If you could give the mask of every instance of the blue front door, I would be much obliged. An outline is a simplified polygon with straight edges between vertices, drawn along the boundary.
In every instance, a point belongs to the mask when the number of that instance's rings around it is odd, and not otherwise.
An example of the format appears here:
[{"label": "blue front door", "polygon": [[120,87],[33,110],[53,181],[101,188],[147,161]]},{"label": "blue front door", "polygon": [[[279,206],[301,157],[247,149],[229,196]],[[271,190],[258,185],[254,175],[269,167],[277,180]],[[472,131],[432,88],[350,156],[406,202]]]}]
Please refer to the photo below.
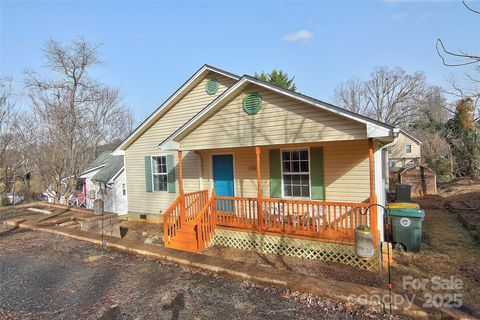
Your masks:
[{"label": "blue front door", "polygon": [[[234,178],[233,159],[233,155],[213,155],[213,175],[215,190],[217,196],[223,196],[234,197]],[[221,199],[217,199],[216,204],[218,211],[225,213],[233,213],[234,209],[233,200]]]},{"label": "blue front door", "polygon": [[234,196],[234,178],[233,159],[233,155],[213,155],[213,176],[215,188],[216,195],[221,196]]}]

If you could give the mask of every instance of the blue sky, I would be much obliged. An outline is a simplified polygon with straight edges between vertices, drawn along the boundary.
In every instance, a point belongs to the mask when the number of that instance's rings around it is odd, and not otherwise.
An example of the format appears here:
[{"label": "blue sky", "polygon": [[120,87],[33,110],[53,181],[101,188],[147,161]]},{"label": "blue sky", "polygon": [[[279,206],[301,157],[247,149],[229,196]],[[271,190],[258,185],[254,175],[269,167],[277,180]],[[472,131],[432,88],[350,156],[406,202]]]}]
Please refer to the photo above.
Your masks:
[{"label": "blue sky", "polygon": [[[103,43],[102,59],[108,63],[94,74],[107,84],[121,89],[128,104],[135,110],[137,121],[141,121],[157,107],[205,62],[240,75],[280,68],[295,76],[299,92],[330,102],[337,84],[352,77],[366,78],[375,66],[400,66],[409,72],[424,71],[430,84],[445,85],[445,78],[451,74],[460,74],[466,70],[443,67],[435,51],[435,41],[439,36],[451,48],[480,52],[480,18],[469,12],[458,2],[443,1],[409,2],[391,0],[374,2],[266,2],[162,2],[94,1],[72,2],[14,2],[0,1],[0,71],[3,76],[13,77],[16,87],[21,89],[24,69],[40,70],[44,63],[41,48],[50,37],[60,41],[69,41],[82,34],[88,41]],[[480,2],[471,4],[480,8]]]}]

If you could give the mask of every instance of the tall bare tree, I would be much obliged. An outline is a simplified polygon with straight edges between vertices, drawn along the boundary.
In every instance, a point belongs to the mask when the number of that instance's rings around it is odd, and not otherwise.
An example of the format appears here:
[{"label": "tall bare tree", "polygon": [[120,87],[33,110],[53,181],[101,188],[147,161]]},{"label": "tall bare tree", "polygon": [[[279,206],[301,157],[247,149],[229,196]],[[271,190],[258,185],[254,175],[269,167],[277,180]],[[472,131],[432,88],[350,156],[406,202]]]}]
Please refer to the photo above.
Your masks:
[{"label": "tall bare tree", "polygon": [[386,67],[377,67],[370,75],[369,79],[362,81],[355,79],[349,80],[339,85],[335,90],[334,97],[339,106],[358,113],[366,115],[375,119],[381,121],[394,125],[404,126],[419,114],[419,105],[423,104],[430,88],[427,84],[423,73],[419,72],[408,74],[400,67],[389,69]]},{"label": "tall bare tree", "polygon": [[[458,67],[473,66],[473,69],[467,70],[462,78],[456,77],[452,77],[449,79],[450,87],[446,92],[461,100],[471,98],[473,104],[476,121],[480,121],[480,55],[477,53],[468,52],[464,50],[453,51],[447,48],[439,37],[436,43],[436,50],[444,65],[450,67]],[[471,13],[476,14],[480,19],[480,10],[475,9],[462,0],[464,7]]]},{"label": "tall bare tree", "polygon": [[0,195],[11,189],[14,175],[15,173],[15,159],[12,158],[13,149],[16,137],[16,128],[18,117],[18,113],[16,109],[16,103],[12,87],[12,80],[7,78],[2,78],[0,81]]},{"label": "tall bare tree", "polygon": [[57,201],[61,195],[69,195],[75,189],[77,176],[92,157],[92,149],[95,150],[98,144],[104,142],[113,137],[122,137],[128,130],[131,113],[122,103],[118,90],[108,88],[91,77],[92,70],[103,63],[99,59],[99,45],[86,42],[83,38],[79,38],[66,45],[53,40],[48,41],[43,51],[47,62],[47,70],[51,73],[48,78],[32,71],[26,73],[26,92],[32,107],[32,112],[24,115],[22,123],[23,150],[39,173],[46,187],[50,188]]}]

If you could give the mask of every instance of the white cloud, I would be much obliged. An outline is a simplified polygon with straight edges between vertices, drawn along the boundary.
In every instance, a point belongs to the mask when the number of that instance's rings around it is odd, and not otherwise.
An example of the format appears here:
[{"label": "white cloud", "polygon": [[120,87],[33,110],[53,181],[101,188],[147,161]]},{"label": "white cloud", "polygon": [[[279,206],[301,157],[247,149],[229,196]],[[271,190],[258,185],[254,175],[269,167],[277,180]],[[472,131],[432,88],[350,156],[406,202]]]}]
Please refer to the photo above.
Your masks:
[{"label": "white cloud", "polygon": [[397,21],[401,19],[402,19],[408,15],[408,13],[406,12],[393,12],[390,16],[393,21]]},{"label": "white cloud", "polygon": [[306,30],[300,30],[300,31],[293,33],[287,34],[281,39],[284,41],[290,42],[294,42],[311,43],[313,38],[314,33]]}]

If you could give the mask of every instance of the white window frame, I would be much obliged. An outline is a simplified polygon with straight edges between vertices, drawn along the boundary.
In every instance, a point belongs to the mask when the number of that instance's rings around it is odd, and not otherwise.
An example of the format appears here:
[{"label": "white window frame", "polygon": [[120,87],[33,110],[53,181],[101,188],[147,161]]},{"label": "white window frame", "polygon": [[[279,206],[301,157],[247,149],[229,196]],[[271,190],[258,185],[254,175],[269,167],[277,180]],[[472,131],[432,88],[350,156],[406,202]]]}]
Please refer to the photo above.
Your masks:
[{"label": "white window frame", "polygon": [[[312,184],[311,181],[311,160],[310,147],[299,147],[297,148],[284,148],[280,149],[280,158],[281,174],[281,178],[282,198],[289,199],[311,199],[312,192],[311,191]],[[291,196],[285,196],[284,181],[283,160],[283,152],[286,151],[291,151],[294,150],[307,150],[308,154],[308,163],[309,191],[309,197]],[[301,174],[305,175],[308,173],[301,173],[301,172],[297,174]],[[292,174],[290,173],[285,173],[288,174]]]},{"label": "white window frame", "polygon": [[[159,155],[157,156],[151,156],[152,172],[152,191],[155,192],[168,192],[168,174],[167,157],[164,155]],[[167,185],[166,190],[155,190],[155,186],[154,179],[155,176],[159,176],[161,175],[165,175],[167,180]],[[166,173],[155,173],[156,169],[153,169],[157,167],[156,166],[155,158],[161,158],[162,156],[165,160]]]},{"label": "white window frame", "polygon": [[127,183],[122,183],[122,195],[125,196],[127,195],[126,184]]},{"label": "white window frame", "polygon": [[410,144],[406,144],[405,147],[405,151],[407,154],[411,154],[412,152],[412,145]]}]

